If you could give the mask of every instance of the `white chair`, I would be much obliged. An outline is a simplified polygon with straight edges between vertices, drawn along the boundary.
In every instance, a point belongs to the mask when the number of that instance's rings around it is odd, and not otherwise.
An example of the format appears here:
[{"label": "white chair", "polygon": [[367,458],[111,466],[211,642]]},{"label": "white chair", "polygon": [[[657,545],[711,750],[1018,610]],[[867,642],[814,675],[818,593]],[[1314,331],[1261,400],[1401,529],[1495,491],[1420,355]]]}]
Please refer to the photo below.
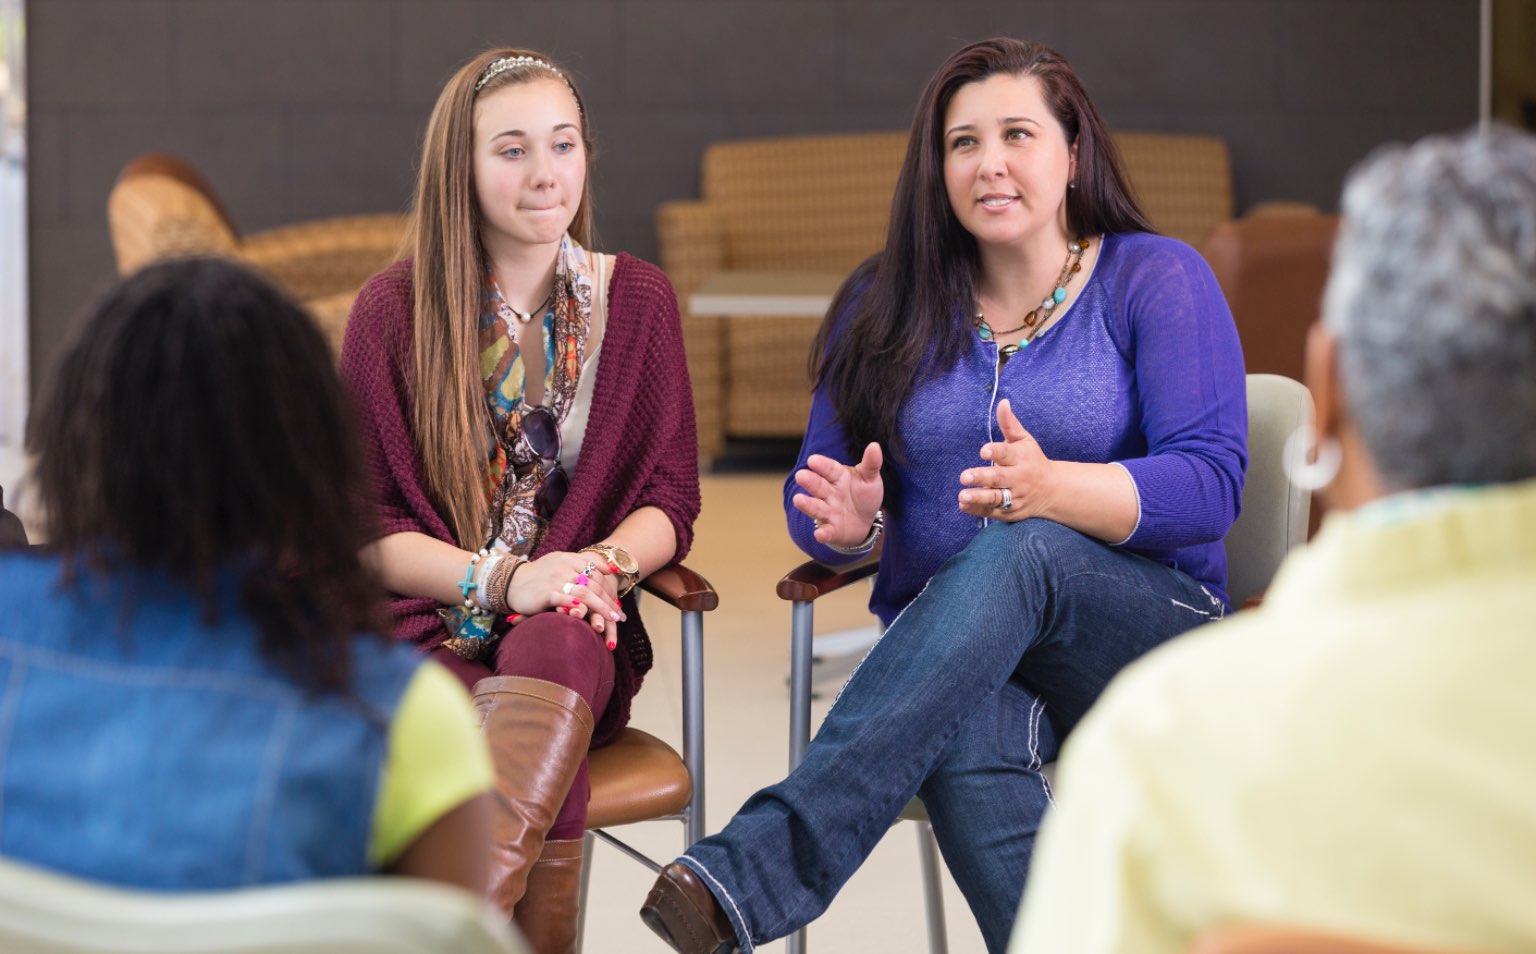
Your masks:
[{"label": "white chair", "polygon": [[[1311,496],[1291,485],[1284,474],[1282,460],[1285,441],[1301,424],[1311,420],[1312,404],[1308,390],[1296,380],[1272,374],[1249,374],[1246,381],[1249,427],[1249,461],[1240,516],[1225,538],[1229,569],[1228,596],[1233,607],[1251,604],[1267,586],[1286,553],[1306,539]],[[778,583],[776,594],[792,603],[790,747],[790,770],[802,761],[811,733],[810,720],[813,644],[813,615],[815,599],[876,573],[878,557],[870,557],[849,567],[831,569],[813,561],[799,566]],[[914,798],[899,817],[917,822],[930,954],[945,954],[947,947],[938,854],[922,803]],[[791,934],[787,946],[789,954],[805,954],[805,929]]]},{"label": "white chair", "polygon": [[394,877],[351,878],[206,893],[163,893],[108,887],[0,858],[0,950],[10,954],[442,954],[530,954],[527,946],[506,927],[505,919],[473,894],[438,883]]}]

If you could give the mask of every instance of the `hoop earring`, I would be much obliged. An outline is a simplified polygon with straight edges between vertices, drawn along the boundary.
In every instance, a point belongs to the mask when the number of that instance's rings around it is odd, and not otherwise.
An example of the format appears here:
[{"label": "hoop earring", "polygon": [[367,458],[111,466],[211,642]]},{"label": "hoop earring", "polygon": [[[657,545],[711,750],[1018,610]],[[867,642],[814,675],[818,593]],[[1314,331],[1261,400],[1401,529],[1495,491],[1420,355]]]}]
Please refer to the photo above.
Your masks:
[{"label": "hoop earring", "polygon": [[[1289,435],[1285,443],[1282,456],[1283,469],[1290,483],[1299,489],[1310,493],[1325,487],[1337,477],[1342,461],[1341,447],[1336,439],[1329,437],[1315,442],[1312,426],[1304,423]],[[1316,459],[1313,463],[1307,461],[1308,451],[1315,444]]]}]

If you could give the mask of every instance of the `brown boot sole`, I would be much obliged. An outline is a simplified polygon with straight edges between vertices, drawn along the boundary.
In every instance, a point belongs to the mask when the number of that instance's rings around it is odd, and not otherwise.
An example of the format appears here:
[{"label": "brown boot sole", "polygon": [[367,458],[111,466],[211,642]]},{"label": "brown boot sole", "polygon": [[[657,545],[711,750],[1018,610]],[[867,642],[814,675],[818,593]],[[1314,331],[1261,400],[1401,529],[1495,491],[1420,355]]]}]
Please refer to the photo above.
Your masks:
[{"label": "brown boot sole", "polygon": [[640,911],[641,920],[657,935],[680,954],[737,954],[739,950],[735,936],[720,938],[711,927],[710,913],[699,909],[670,878],[663,875],[652,889]]}]

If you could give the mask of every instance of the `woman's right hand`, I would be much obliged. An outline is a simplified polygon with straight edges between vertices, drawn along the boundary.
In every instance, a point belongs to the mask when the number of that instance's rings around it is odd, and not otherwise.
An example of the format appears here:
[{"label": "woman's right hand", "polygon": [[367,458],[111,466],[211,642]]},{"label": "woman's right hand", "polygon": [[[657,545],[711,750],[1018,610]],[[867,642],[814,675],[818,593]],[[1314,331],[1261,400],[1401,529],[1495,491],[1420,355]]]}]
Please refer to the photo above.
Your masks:
[{"label": "woman's right hand", "polygon": [[815,539],[822,544],[854,548],[865,541],[884,497],[881,470],[883,455],[877,442],[867,446],[859,463],[851,467],[826,456],[814,454],[807,459],[807,467],[796,472],[795,481],[806,493],[793,495],[792,504],[816,522]]},{"label": "woman's right hand", "polygon": [[[508,603],[515,612],[526,615],[563,607],[574,615],[587,617],[596,632],[605,633],[625,616],[610,585],[606,585],[607,568],[601,558],[589,553],[551,552],[529,562],[515,573],[508,588]],[[598,565],[588,576],[589,582],[583,586],[576,581],[590,562]],[[570,583],[569,593],[564,588]]]}]

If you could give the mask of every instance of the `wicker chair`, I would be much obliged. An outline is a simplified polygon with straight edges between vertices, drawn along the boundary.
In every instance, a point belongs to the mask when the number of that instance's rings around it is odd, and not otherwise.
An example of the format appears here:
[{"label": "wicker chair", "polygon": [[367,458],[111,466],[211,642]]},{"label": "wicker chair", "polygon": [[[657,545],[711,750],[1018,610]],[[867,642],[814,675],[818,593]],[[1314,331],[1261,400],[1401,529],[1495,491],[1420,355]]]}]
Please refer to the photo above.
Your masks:
[{"label": "wicker chair", "polygon": [[405,217],[400,215],[370,215],[329,218],[242,235],[205,178],[186,161],[168,154],[148,154],[133,161],[120,174],[108,198],[108,220],[119,273],[126,275],[149,263],[183,255],[218,255],[236,259],[264,272],[312,310],[333,344],[338,346],[352,298],[366,279],[392,261],[404,235]]},{"label": "wicker chair", "polygon": [[[701,200],[668,202],[658,208],[657,223],[661,260],[683,303],[709,274],[717,270],[847,272],[883,245],[892,195],[908,137],[902,131],[778,138],[713,144],[703,154]],[[806,362],[818,323],[799,318],[735,317],[724,319],[690,314],[684,309],[684,331],[696,405],[701,455],[718,455],[727,436],[749,438],[801,436],[810,404]],[[1226,143],[1214,137],[1130,133],[1117,136],[1133,183],[1151,219],[1160,230],[1196,245],[1216,224],[1233,216],[1231,169]]]}]

